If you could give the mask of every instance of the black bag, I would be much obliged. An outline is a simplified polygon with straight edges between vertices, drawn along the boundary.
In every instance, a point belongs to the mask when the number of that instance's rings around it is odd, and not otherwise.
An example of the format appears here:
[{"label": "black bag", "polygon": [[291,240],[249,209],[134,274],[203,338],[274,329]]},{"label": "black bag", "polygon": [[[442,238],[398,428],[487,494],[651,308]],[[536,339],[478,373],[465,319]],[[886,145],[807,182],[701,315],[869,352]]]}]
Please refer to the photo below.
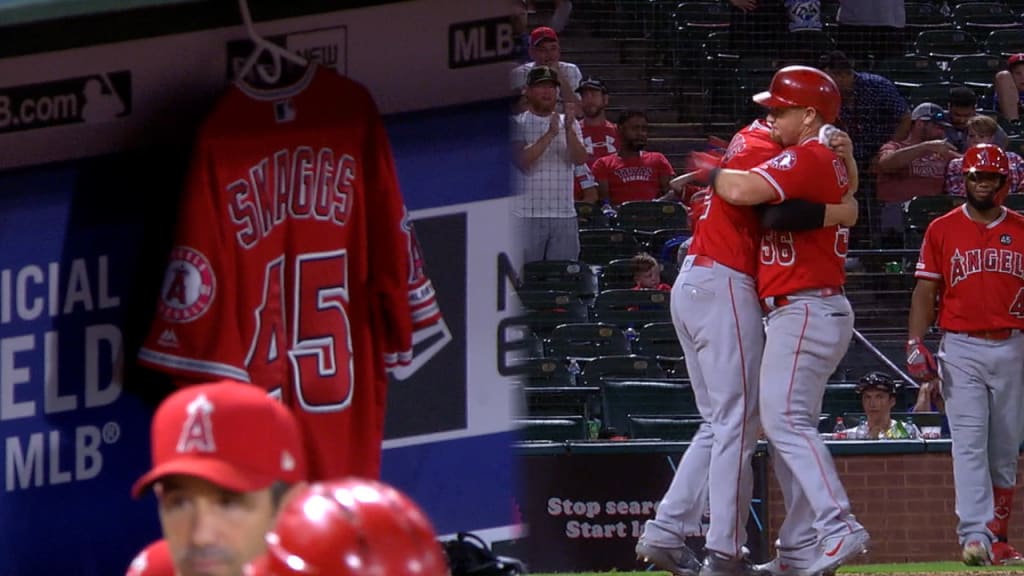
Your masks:
[{"label": "black bag", "polygon": [[441,542],[448,559],[452,576],[514,576],[527,573],[525,565],[517,559],[495,555],[481,538],[471,533],[459,532],[456,539]]}]

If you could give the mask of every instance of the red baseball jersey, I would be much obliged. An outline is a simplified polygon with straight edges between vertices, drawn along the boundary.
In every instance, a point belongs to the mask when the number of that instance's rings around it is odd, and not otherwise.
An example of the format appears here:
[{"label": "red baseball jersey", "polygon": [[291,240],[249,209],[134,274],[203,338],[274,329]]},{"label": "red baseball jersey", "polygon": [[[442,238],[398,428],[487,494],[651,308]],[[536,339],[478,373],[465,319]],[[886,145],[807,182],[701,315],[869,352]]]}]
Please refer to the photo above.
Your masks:
[{"label": "red baseball jersey", "polygon": [[[845,259],[848,248],[849,229],[839,226],[830,226],[813,230],[796,232],[764,231],[761,237],[758,273],[758,291],[761,298],[782,296],[803,290],[843,286],[845,282]],[[786,149],[778,155],[752,170],[767,180],[777,193],[776,203],[787,199],[798,198],[819,203],[839,203],[849,189],[849,178],[844,161],[830,149],[814,138]]]},{"label": "red baseball jersey", "polygon": [[597,181],[607,181],[610,202],[617,205],[629,201],[647,201],[654,200],[661,195],[662,191],[659,185],[659,178],[665,176],[674,176],[674,170],[666,157],[662,153],[642,151],[639,156],[626,159],[617,154],[609,155],[597,160],[591,169]]},{"label": "red baseball jersey", "polygon": [[423,273],[418,247],[400,194],[388,139],[371,94],[361,85],[326,68],[311,66],[301,81],[286,90],[258,91],[241,83],[231,87],[201,126],[180,211],[179,224],[161,292],[157,315],[139,356],[140,363],[192,381],[231,378],[279,392],[303,425],[313,480],[355,475],[378,478],[387,388],[387,368],[410,362],[413,331],[441,321],[432,286]]},{"label": "red baseball jersey", "polygon": [[574,182],[574,198],[578,201],[583,199],[582,191],[583,187],[597,186],[592,172],[592,168],[597,159],[618,152],[618,137],[616,124],[606,120],[603,124],[591,126],[580,120],[580,125],[583,136],[583,144],[587,153],[587,159],[585,167],[579,166],[576,172]]},{"label": "red baseball jersey", "polygon": [[926,231],[915,273],[915,277],[941,283],[938,325],[945,330],[964,332],[1011,328],[1024,328],[1024,215],[1004,209],[1001,216],[987,225],[971,220],[965,204],[932,221]]},{"label": "red baseball jersey", "polygon": [[[759,220],[752,207],[733,206],[713,194],[705,195],[703,203],[692,203],[691,222],[693,221],[694,237],[688,253],[707,256],[724,265],[754,277],[757,271],[757,245],[761,232]],[[748,170],[763,163],[778,154],[782,148],[770,138],[770,127],[759,121],[755,121],[734,135],[722,160],[722,167],[740,170]]]}]

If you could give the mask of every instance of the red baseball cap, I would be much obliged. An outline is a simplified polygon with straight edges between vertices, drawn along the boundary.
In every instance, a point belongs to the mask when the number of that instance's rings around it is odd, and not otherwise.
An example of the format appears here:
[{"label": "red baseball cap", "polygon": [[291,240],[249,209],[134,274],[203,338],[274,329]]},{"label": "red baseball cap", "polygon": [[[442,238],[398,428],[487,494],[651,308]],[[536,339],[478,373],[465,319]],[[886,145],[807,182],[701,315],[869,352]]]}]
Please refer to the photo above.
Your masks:
[{"label": "red baseball cap", "polygon": [[530,41],[531,46],[536,46],[546,40],[558,41],[558,36],[554,29],[547,27],[537,27],[531,32]]},{"label": "red baseball cap", "polygon": [[168,396],[157,409],[151,425],[151,447],[153,468],[133,484],[132,495],[137,498],[153,483],[168,475],[185,475],[197,477],[233,491],[248,492],[265,489],[278,480],[290,483],[306,480],[307,471],[300,429],[294,417],[287,408],[254,385],[227,380],[186,387]]},{"label": "red baseball cap", "polygon": [[167,542],[162,539],[151,543],[136,555],[129,567],[126,576],[175,576],[176,572]]},{"label": "red baseball cap", "polygon": [[1024,53],[1019,53],[1009,56],[1007,66],[1012,67],[1016,64],[1020,63],[1024,63]]}]

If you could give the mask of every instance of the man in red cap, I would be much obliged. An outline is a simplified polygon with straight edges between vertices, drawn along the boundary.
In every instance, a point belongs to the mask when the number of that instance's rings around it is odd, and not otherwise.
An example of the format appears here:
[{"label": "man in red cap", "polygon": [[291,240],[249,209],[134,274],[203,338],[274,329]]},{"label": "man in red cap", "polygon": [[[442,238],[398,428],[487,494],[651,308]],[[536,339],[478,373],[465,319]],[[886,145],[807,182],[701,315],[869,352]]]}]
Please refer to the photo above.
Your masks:
[{"label": "man in red cap", "polygon": [[529,53],[532,61],[518,66],[513,69],[511,75],[511,85],[514,90],[523,90],[527,85],[527,75],[534,66],[547,66],[555,70],[559,79],[559,90],[558,101],[561,106],[570,105],[560,110],[565,110],[574,114],[582,114],[579,104],[579,98],[576,91],[582,80],[582,75],[578,67],[574,64],[561,61],[560,45],[557,33],[551,27],[537,27],[531,33],[529,43]]},{"label": "man in red cap", "polygon": [[152,468],[133,485],[132,492],[136,499],[151,487],[156,496],[163,534],[178,576],[242,576],[244,565],[266,550],[264,536],[273,526],[281,501],[291,486],[307,479],[307,471],[299,427],[289,410],[252,385],[226,380],[183,388],[164,400],[156,411],[151,430]]}]

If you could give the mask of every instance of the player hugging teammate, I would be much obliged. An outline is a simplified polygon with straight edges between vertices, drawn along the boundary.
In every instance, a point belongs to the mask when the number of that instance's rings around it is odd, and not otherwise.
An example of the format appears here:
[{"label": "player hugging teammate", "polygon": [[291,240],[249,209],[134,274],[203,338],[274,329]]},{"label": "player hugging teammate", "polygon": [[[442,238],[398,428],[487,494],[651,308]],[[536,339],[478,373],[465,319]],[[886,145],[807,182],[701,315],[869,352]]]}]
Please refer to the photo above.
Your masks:
[{"label": "player hugging teammate", "polygon": [[[795,65],[777,72],[768,91],[754,97],[768,109],[768,123],[755,122],[734,137],[723,159],[695,154],[693,175],[709,183],[713,191],[698,211],[695,237],[672,291],[672,316],[683,348],[697,403],[704,421],[658,510],[637,545],[637,555],[678,576],[727,576],[753,574],[812,575],[827,573],[866,548],[869,535],[853,516],[829,453],[816,431],[826,381],[841,359],[852,336],[853,312],[842,291],[849,228],[856,220],[857,170],[848,136],[828,125],[839,115],[839,89],[823,71]],[[765,566],[752,566],[744,554],[745,530],[752,487],[750,460],[761,428],[772,446],[774,467],[783,489],[786,513],[777,544],[778,556]],[[703,508],[706,485],[711,513],[704,564],[699,566],[684,542]]]}]

